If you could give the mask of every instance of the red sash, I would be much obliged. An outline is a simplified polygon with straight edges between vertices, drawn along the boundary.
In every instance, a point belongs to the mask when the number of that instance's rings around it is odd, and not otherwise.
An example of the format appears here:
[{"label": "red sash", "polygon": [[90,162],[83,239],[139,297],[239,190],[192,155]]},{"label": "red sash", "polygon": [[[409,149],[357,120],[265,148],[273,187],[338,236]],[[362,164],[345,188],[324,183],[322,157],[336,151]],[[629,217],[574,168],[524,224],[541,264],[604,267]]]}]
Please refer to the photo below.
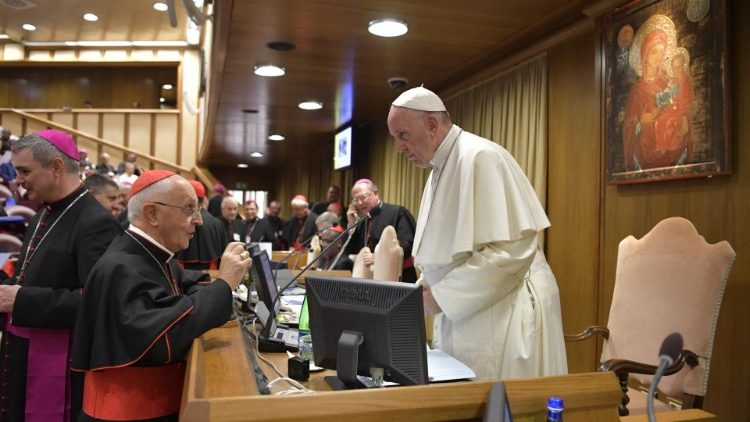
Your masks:
[{"label": "red sash", "polygon": [[116,420],[128,420],[147,419],[170,415],[179,412],[184,378],[184,364],[180,363],[167,366],[149,367],[138,367],[130,366],[86,372],[84,387],[83,410],[87,415],[97,419]]}]

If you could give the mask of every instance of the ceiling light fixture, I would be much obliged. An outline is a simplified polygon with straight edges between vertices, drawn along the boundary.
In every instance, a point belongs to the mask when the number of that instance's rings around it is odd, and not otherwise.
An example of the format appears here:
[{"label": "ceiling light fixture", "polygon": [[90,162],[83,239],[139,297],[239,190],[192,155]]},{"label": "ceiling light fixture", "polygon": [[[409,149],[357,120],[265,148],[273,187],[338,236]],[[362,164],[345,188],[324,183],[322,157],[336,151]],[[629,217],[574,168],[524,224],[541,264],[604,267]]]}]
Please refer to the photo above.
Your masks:
[{"label": "ceiling light fixture", "polygon": [[159,101],[160,103],[164,103],[165,102],[165,98],[164,97],[160,97]]},{"label": "ceiling light fixture", "polygon": [[170,90],[173,89],[173,85],[171,84],[164,84],[163,83],[162,88],[166,90]]},{"label": "ceiling light fixture", "polygon": [[0,39],[11,39],[9,38],[11,37],[6,34],[0,34]]},{"label": "ceiling light fixture", "polygon": [[256,158],[262,158],[263,156],[263,154],[259,152],[254,152],[250,154],[251,157]]},{"label": "ceiling light fixture", "polygon": [[90,22],[95,22],[99,20],[98,16],[92,13],[88,12],[83,15],[83,19]]},{"label": "ceiling light fixture", "polygon": [[167,4],[161,2],[157,2],[153,4],[153,8],[158,11],[163,12],[167,11],[168,9],[168,8]]},{"label": "ceiling light fixture", "polygon": [[276,133],[268,136],[268,139],[272,141],[281,141],[285,140],[285,139],[284,135],[277,133]]},{"label": "ceiling light fixture", "polygon": [[298,105],[299,108],[305,110],[318,110],[322,108],[323,106],[322,102],[313,100],[305,100],[307,101],[300,102]]},{"label": "ceiling light fixture", "polygon": [[244,163],[238,163],[237,166],[239,168],[248,168],[249,166],[248,164]]},{"label": "ceiling light fixture", "polygon": [[262,65],[256,65],[254,68],[254,73],[259,76],[268,77],[277,77],[285,75],[285,68],[280,66],[269,64],[264,64]]},{"label": "ceiling light fixture", "polygon": [[22,28],[27,31],[34,31],[37,29],[35,25],[27,23],[22,25]]},{"label": "ceiling light fixture", "polygon": [[406,34],[408,31],[408,25],[405,21],[391,18],[384,18],[371,21],[368,25],[368,30],[371,34],[383,37],[397,37]]}]

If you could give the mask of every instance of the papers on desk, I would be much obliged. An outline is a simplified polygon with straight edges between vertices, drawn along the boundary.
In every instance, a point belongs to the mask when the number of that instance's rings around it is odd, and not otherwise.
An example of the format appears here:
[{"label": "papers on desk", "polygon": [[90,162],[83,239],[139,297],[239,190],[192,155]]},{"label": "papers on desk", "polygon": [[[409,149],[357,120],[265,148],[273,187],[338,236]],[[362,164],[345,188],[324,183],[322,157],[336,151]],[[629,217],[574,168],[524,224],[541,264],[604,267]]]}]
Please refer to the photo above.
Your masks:
[{"label": "papers on desk", "polygon": [[476,378],[475,373],[467,366],[452,356],[438,349],[427,350],[428,377],[430,382],[442,382]]},{"label": "papers on desk", "polygon": [[299,318],[305,295],[285,295],[280,297],[281,305],[278,315],[278,322],[284,324],[289,324],[294,325],[299,323]]}]

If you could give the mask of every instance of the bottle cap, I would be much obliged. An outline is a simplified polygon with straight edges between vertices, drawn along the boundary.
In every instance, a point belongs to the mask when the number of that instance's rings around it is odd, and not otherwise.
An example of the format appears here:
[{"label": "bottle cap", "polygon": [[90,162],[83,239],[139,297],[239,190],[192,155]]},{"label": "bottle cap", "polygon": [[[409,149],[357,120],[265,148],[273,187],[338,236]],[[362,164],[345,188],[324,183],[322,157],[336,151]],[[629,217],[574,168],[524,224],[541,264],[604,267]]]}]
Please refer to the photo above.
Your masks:
[{"label": "bottle cap", "polygon": [[548,398],[548,405],[547,403],[548,408],[559,409],[563,409],[564,407],[564,402],[562,398],[554,396],[552,396]]}]

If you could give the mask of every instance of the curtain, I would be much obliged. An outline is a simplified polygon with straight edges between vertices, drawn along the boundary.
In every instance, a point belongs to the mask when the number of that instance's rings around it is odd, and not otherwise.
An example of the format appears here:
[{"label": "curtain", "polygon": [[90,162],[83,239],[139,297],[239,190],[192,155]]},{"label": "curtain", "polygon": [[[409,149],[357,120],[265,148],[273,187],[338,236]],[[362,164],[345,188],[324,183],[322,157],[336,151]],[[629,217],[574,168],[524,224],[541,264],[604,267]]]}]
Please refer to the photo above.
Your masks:
[{"label": "curtain", "polygon": [[547,162],[546,128],[547,92],[547,62],[546,55],[542,55],[457,94],[443,100],[455,124],[470,132],[496,142],[508,150],[515,158],[528,177],[543,206],[546,206]]}]

